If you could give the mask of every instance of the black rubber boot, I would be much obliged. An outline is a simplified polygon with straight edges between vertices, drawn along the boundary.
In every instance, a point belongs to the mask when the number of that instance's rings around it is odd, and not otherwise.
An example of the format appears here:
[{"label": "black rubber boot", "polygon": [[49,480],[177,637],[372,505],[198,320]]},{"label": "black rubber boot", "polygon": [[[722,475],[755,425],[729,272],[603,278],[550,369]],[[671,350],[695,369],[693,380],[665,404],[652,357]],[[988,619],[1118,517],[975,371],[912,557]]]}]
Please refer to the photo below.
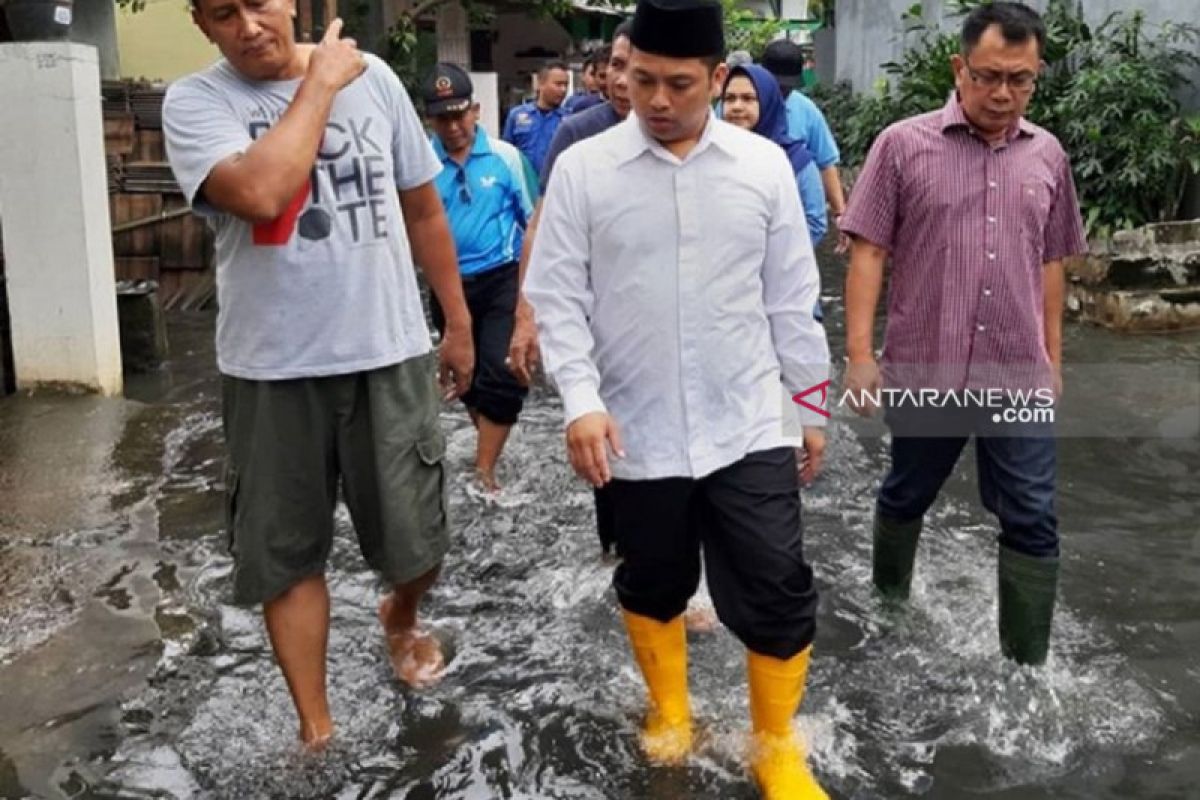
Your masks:
[{"label": "black rubber boot", "polygon": [[999,552],[998,568],[999,586],[999,628],[1001,649],[1004,656],[1022,665],[1042,665],[1046,660],[1056,595],[1059,561],[1057,557],[1042,558],[1026,555],[1001,545]]},{"label": "black rubber boot", "polygon": [[903,522],[884,517],[876,510],[873,531],[873,582],[878,591],[887,599],[901,601],[906,600],[910,593],[916,550],[922,526],[922,518]]}]

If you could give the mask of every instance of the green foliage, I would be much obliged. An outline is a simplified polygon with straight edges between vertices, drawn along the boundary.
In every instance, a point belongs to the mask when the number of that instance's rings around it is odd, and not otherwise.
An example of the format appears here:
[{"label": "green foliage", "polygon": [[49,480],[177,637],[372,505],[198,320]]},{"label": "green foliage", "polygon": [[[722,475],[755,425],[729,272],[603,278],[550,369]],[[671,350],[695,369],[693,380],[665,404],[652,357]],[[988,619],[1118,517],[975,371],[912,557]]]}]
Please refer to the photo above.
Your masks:
[{"label": "green foliage", "polygon": [[776,19],[763,17],[756,13],[743,7],[740,0],[721,0],[723,6],[725,27],[729,50],[747,50],[754,60],[758,61],[767,45],[773,40],[777,38],[782,30],[782,24]]},{"label": "green foliage", "polygon": [[[1044,17],[1047,25],[1046,66],[1028,110],[1029,119],[1055,133],[1070,156],[1089,234],[1107,235],[1114,231],[1172,218],[1177,213],[1189,175],[1200,174],[1200,118],[1185,118],[1176,96],[1187,70],[1200,64],[1200,27],[1171,23],[1152,30],[1141,12],[1112,14],[1093,30],[1085,23],[1081,11],[1068,0],[1052,0]],[[901,60],[883,66],[888,76],[872,94],[855,96],[846,85],[818,89],[813,96],[827,111],[847,164],[860,165],[876,135],[894,121],[941,107],[954,87],[949,58],[959,50],[958,33],[930,27],[921,21],[919,3],[906,14],[910,44]],[[978,4],[979,0],[966,0],[957,4],[959,14]]]}]

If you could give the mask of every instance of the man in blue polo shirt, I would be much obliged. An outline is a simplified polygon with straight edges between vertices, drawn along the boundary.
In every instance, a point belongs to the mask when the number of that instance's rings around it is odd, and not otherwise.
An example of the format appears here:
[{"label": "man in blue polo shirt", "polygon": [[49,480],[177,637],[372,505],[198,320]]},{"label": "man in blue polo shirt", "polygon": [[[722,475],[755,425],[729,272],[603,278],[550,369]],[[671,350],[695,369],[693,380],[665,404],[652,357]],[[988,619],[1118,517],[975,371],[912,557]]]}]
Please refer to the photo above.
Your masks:
[{"label": "man in blue polo shirt", "polygon": [[[478,432],[476,474],[487,492],[499,491],[495,468],[507,438],[520,413],[527,392],[505,365],[518,297],[518,263],[524,230],[532,213],[531,189],[526,183],[520,154],[513,146],[490,137],[478,123],[478,105],[472,101],[473,86],[467,73],[454,64],[438,64],[421,86],[426,112],[434,132],[433,147],[444,168],[435,180],[453,234],[464,292],[471,314],[477,362],[470,390],[461,397]],[[434,325],[441,331],[444,323],[439,306],[433,301]]]},{"label": "man in blue polo shirt", "polygon": [[536,98],[513,108],[507,117],[502,134],[503,140],[512,144],[525,155],[536,172],[540,172],[551,141],[565,113],[562,108],[569,87],[569,76],[566,64],[559,60],[545,63],[538,72]]},{"label": "man in blue polo shirt", "polygon": [[802,80],[806,59],[804,51],[798,44],[785,39],[772,41],[764,50],[761,65],[775,76],[785,100],[789,137],[803,141],[813,156],[821,175],[823,186],[833,220],[836,225],[845,209],[846,203],[837,166],[840,162],[840,154],[831,130],[824,116],[815,103],[798,89]]}]

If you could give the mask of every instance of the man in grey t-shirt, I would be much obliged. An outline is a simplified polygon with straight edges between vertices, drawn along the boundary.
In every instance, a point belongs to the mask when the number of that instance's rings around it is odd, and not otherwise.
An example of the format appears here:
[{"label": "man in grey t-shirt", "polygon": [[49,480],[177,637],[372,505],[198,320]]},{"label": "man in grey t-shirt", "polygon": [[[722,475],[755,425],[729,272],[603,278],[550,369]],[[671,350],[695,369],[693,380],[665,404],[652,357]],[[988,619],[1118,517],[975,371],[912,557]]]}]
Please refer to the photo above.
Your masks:
[{"label": "man in grey t-shirt", "polygon": [[[191,0],[194,21],[225,58],[171,85],[163,108],[168,159],[184,194],[215,231],[218,293],[217,356],[223,379],[223,416],[229,455],[227,490],[235,601],[262,605],[270,638],[299,715],[301,740],[318,749],[333,733],[324,684],[330,598],[324,578],[339,482],[366,560],[393,587],[379,608],[398,678],[422,686],[439,678],[443,664],[438,641],[417,627],[417,604],[435,580],[448,544],[435,360],[440,362],[443,396],[454,397],[470,385],[474,361],[470,317],[463,298],[453,244],[433,179],[441,170],[403,86],[386,65],[340,37],[340,19],[316,46],[294,42],[291,0]],[[413,268],[419,262],[448,320],[439,357],[433,355]]]}]

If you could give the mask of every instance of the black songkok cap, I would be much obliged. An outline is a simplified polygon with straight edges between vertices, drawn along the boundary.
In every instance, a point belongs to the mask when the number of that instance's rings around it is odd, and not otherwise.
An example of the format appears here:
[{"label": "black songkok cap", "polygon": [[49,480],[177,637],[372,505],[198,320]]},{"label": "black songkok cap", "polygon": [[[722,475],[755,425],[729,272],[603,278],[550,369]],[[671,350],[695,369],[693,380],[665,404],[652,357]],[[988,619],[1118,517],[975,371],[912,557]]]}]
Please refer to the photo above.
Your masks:
[{"label": "black songkok cap", "polygon": [[719,0],[638,0],[629,40],[634,48],[648,53],[672,58],[703,58],[723,55],[725,51],[722,8]]}]

